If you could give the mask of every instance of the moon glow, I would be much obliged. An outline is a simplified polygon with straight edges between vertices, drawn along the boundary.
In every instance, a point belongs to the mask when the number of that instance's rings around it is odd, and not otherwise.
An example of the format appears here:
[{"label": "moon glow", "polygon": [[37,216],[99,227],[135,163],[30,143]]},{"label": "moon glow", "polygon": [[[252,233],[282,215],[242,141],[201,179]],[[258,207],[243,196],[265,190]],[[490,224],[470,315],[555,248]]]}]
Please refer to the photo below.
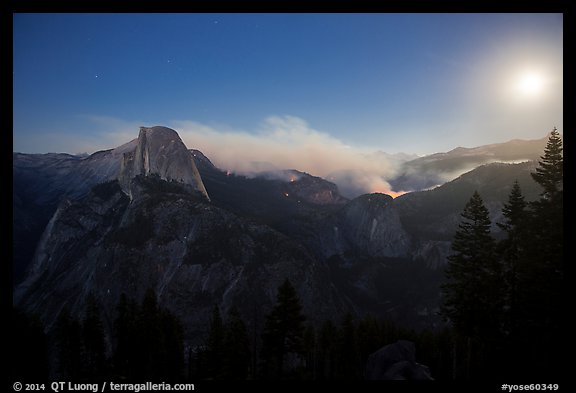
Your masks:
[{"label": "moon glow", "polygon": [[517,80],[517,89],[520,94],[524,96],[533,97],[539,96],[542,92],[545,84],[545,79],[540,73],[532,71],[527,71],[521,74],[520,74]]}]

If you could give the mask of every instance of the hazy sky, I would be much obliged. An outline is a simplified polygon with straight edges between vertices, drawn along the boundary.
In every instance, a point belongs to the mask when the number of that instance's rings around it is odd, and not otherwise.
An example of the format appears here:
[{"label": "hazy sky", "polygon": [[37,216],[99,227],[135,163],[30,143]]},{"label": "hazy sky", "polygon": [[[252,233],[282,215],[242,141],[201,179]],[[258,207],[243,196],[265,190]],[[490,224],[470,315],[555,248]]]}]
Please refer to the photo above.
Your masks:
[{"label": "hazy sky", "polygon": [[329,147],[341,152],[385,151],[424,154],[509,140],[542,138],[555,125],[563,133],[563,18],[561,14],[14,14],[13,85],[13,150],[23,152],[89,152],[114,147],[137,136],[139,126],[165,125],[179,131],[189,148],[198,148],[218,162],[269,159],[285,148],[311,160],[306,169],[313,168],[316,150]]}]

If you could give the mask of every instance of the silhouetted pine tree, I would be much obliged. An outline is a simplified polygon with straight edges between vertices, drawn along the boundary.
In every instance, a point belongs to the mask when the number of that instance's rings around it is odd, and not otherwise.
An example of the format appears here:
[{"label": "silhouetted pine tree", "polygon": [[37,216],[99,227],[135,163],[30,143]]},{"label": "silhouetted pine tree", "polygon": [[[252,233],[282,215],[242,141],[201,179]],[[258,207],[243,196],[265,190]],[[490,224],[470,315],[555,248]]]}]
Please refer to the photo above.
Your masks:
[{"label": "silhouetted pine tree", "polygon": [[358,344],[356,334],[356,330],[353,318],[351,314],[347,314],[343,319],[341,327],[339,330],[337,357],[338,361],[337,374],[337,379],[348,380],[353,380],[359,378],[359,363]]},{"label": "silhouetted pine tree", "polygon": [[218,306],[213,307],[212,317],[210,323],[209,334],[207,344],[206,352],[207,370],[209,378],[218,379],[222,378],[223,371],[224,343],[225,333],[223,323]]},{"label": "silhouetted pine tree", "polygon": [[557,361],[565,355],[557,343],[558,337],[562,337],[563,317],[566,311],[564,305],[563,280],[564,275],[563,256],[563,168],[562,141],[556,128],[551,133],[543,155],[532,177],[543,189],[540,199],[529,204],[530,214],[529,236],[527,237],[521,296],[523,342],[532,348],[532,357],[529,362],[535,375],[553,375],[558,372]]},{"label": "silhouetted pine tree", "polygon": [[528,217],[527,204],[521,191],[519,184],[516,180],[509,195],[508,202],[503,206],[502,213],[504,218],[504,222],[496,224],[505,232],[506,237],[500,241],[497,247],[498,254],[501,258],[503,262],[503,275],[505,288],[504,329],[505,334],[510,337],[514,335],[518,322],[519,314],[518,305],[520,285],[523,266],[522,265],[525,254],[525,246],[527,239],[527,233]]},{"label": "silhouetted pine tree", "polygon": [[58,370],[61,378],[78,379],[82,377],[83,354],[84,354],[82,338],[82,330],[80,322],[72,317],[66,306],[60,313],[56,323],[54,334],[58,358]]},{"label": "silhouetted pine tree", "polygon": [[47,338],[44,332],[43,326],[39,318],[34,317],[30,317],[19,311],[13,308],[11,324],[12,331],[11,340],[11,353],[9,358],[10,370],[10,375],[13,380],[23,380],[36,381],[47,380],[49,368],[48,365]]},{"label": "silhouetted pine tree", "polygon": [[137,334],[138,342],[136,350],[137,354],[135,358],[137,365],[135,375],[137,379],[141,379],[145,378],[156,381],[163,377],[164,366],[163,365],[165,352],[164,351],[161,328],[160,317],[160,311],[157,303],[155,290],[151,289],[147,289],[139,312],[137,327]]},{"label": "silhouetted pine tree", "polygon": [[[536,182],[542,186],[543,190],[540,199],[530,204],[533,218],[532,235],[535,241],[529,242],[533,245],[539,244],[531,249],[532,260],[539,261],[534,268],[546,274],[549,286],[553,289],[560,288],[563,275],[563,168],[562,141],[555,127],[552,132],[536,172],[531,175]],[[551,299],[551,306],[557,306],[556,299]],[[550,295],[559,295],[554,291],[550,291]],[[552,311],[554,309],[545,308]]]},{"label": "silhouetted pine tree", "polygon": [[501,272],[500,265],[495,253],[495,242],[490,233],[491,224],[487,210],[478,192],[474,192],[461,215],[463,219],[455,235],[452,248],[456,253],[448,257],[449,262],[446,271],[448,282],[442,286],[444,294],[444,303],[442,307],[442,314],[449,319],[457,330],[465,335],[479,337],[494,336],[499,330],[500,326],[502,305]]},{"label": "silhouetted pine tree", "polygon": [[100,310],[97,302],[93,295],[88,297],[86,308],[85,317],[82,324],[82,332],[84,347],[84,370],[85,376],[89,378],[102,377],[106,374],[106,351],[104,330],[100,316]]},{"label": "silhouetted pine tree", "polygon": [[232,309],[229,314],[225,329],[223,344],[223,377],[227,380],[244,380],[247,378],[251,359],[250,352],[250,345],[246,326],[239,313],[236,309]]},{"label": "silhouetted pine tree", "polygon": [[337,328],[331,320],[326,320],[321,327],[318,337],[317,370],[317,379],[324,380],[331,380],[335,378],[336,370],[336,364]]},{"label": "silhouetted pine tree", "polygon": [[304,366],[301,378],[310,380],[311,379],[316,379],[316,367],[317,369],[316,354],[317,350],[316,343],[316,332],[314,327],[311,323],[304,329],[303,340],[303,352]]},{"label": "silhouetted pine tree", "polygon": [[303,323],[305,319],[301,312],[301,305],[297,294],[294,288],[287,278],[278,290],[277,302],[274,308],[266,317],[265,325],[263,334],[262,355],[264,377],[273,379],[282,378],[287,375],[285,368],[292,368],[292,366],[286,364],[288,358],[294,359],[302,355],[303,349],[303,338],[304,328]]},{"label": "silhouetted pine tree", "polygon": [[358,352],[361,364],[365,365],[369,355],[381,348],[385,343],[382,337],[382,330],[378,321],[374,317],[368,316],[359,321],[357,328],[357,332]]},{"label": "silhouetted pine tree", "polygon": [[183,330],[181,324],[177,317],[165,309],[160,309],[160,315],[161,333],[163,352],[163,377],[171,381],[178,380],[182,376],[184,369],[184,357]]},{"label": "silhouetted pine tree", "polygon": [[552,201],[562,193],[563,189],[563,146],[561,137],[555,126],[550,135],[544,153],[539,162],[539,166],[531,175],[534,180],[543,187],[543,192],[541,193],[542,199]]},{"label": "silhouetted pine tree", "polygon": [[[539,166],[532,175],[536,182],[542,186],[543,190],[540,199],[530,204],[533,220],[531,230],[532,237],[530,255],[535,271],[545,275],[548,289],[553,289],[547,293],[553,297],[560,295],[554,289],[560,288],[563,275],[563,170],[562,141],[556,129],[552,131]],[[550,298],[551,303],[543,308],[552,311],[557,304],[554,299]],[[553,306],[552,310],[547,306]]]},{"label": "silhouetted pine tree", "polygon": [[134,301],[128,299],[126,294],[122,293],[116,309],[117,315],[114,325],[114,333],[116,340],[116,348],[114,354],[114,364],[115,374],[121,377],[130,378],[134,376],[138,362],[137,357],[138,346],[137,327],[139,311],[138,306]]},{"label": "silhouetted pine tree", "polygon": [[449,256],[446,271],[447,282],[442,285],[444,300],[441,306],[441,314],[451,322],[457,333],[465,338],[465,355],[459,357],[464,377],[468,378],[481,375],[489,371],[496,343],[500,339],[503,316],[503,283],[501,264],[495,252],[495,242],[490,233],[491,224],[488,211],[476,190],[461,214],[462,220],[454,237],[452,248],[455,254]]},{"label": "silhouetted pine tree", "polygon": [[184,355],[183,332],[181,324],[177,317],[165,309],[158,306],[154,289],[148,289],[140,307],[124,294],[120,296],[117,307],[117,315],[114,325],[114,338],[116,343],[114,354],[114,371],[116,376],[129,379],[163,380],[172,381],[180,379],[184,371]]}]

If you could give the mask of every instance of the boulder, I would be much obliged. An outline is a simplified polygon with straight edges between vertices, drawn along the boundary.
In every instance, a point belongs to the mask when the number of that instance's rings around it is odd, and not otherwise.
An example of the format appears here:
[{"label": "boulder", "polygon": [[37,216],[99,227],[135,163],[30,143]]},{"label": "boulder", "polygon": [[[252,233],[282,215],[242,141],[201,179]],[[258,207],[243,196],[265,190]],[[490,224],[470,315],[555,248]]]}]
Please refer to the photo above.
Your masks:
[{"label": "boulder", "polygon": [[404,340],[400,340],[395,343],[387,345],[370,355],[367,362],[366,371],[366,379],[371,380],[432,380],[428,367],[417,363],[415,360],[415,347],[414,343]]}]

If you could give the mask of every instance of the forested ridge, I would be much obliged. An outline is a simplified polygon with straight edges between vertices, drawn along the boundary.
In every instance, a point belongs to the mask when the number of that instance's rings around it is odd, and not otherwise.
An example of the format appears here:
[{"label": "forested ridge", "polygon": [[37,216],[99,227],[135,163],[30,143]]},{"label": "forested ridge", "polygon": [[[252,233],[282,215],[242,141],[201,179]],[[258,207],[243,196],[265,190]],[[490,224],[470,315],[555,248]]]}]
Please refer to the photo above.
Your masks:
[{"label": "forested ridge", "polygon": [[370,355],[384,346],[404,339],[415,343],[417,362],[428,367],[432,378],[439,380],[490,379],[540,377],[548,382],[562,375],[566,349],[563,343],[565,306],[563,248],[563,150],[561,136],[554,129],[532,178],[543,189],[538,200],[527,203],[518,182],[512,184],[508,200],[502,210],[502,221],[496,223],[505,235],[496,240],[491,233],[491,221],[480,194],[475,191],[463,210],[460,224],[454,238],[442,288],[441,314],[445,321],[444,329],[414,331],[385,320],[372,317],[356,318],[352,315],[314,325],[303,312],[298,295],[288,279],[278,288],[276,304],[266,315],[263,327],[251,323],[249,316],[232,309],[224,314],[216,304],[204,335],[192,341],[185,339],[180,321],[170,311],[159,306],[155,291],[149,288],[143,299],[131,299],[123,294],[118,298],[114,321],[107,324],[102,319],[100,305],[90,296],[83,315],[71,315],[66,308],[62,310],[55,325],[47,330],[35,316],[25,315],[14,308],[12,315],[13,342],[12,371],[13,377],[60,378],[88,380],[120,379],[125,380],[361,380],[366,378],[366,364]]}]

